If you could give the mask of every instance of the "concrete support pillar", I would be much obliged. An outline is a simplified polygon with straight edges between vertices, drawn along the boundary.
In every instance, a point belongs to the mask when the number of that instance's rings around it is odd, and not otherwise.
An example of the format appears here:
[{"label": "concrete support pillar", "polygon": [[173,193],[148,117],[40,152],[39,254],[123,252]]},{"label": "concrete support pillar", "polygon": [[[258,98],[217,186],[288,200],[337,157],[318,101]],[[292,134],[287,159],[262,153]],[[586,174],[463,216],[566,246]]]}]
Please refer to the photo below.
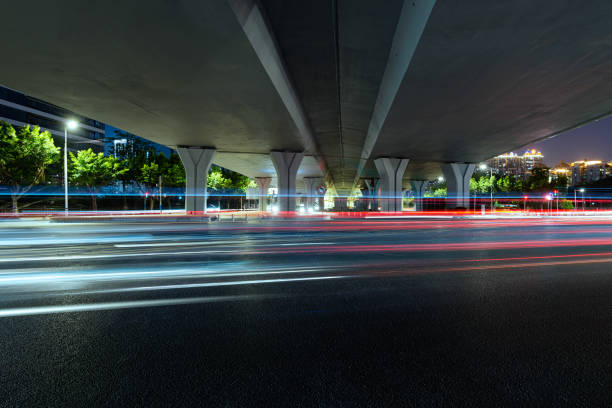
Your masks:
[{"label": "concrete support pillar", "polygon": [[193,147],[177,147],[177,151],[185,169],[186,180],[185,203],[186,212],[206,212],[207,206],[207,174],[212,162],[216,150],[211,148]]},{"label": "concrete support pillar", "polygon": [[470,209],[470,187],[469,183],[476,166],[474,163],[450,163],[442,165],[442,169],[447,185],[447,197],[446,208],[461,208]]},{"label": "concrete support pillar", "polygon": [[306,210],[314,209],[315,200],[318,198],[318,194],[317,190],[321,182],[321,177],[304,177],[303,181],[305,186],[306,194]]},{"label": "concrete support pillar", "polygon": [[295,211],[296,205],[296,177],[298,169],[304,156],[303,153],[272,151],[270,154],[277,173],[278,185],[279,212]]},{"label": "concrete support pillar", "polygon": [[397,212],[402,211],[403,192],[402,187],[402,179],[406,169],[409,159],[393,158],[379,158],[374,160],[375,165],[381,178],[381,193],[382,197],[380,198],[382,211],[387,212]]},{"label": "concrete support pillar", "polygon": [[263,212],[267,211],[268,191],[272,178],[270,177],[255,177],[255,181],[258,187],[258,209]]},{"label": "concrete support pillar", "polygon": [[334,198],[334,211],[337,212],[347,212],[348,210],[347,194],[345,192],[345,194],[338,192],[342,195]]},{"label": "concrete support pillar", "polygon": [[371,179],[365,179],[364,181],[369,193],[368,202],[368,210],[377,211],[379,206],[378,199],[378,191],[380,188],[380,178],[373,178]]},{"label": "concrete support pillar", "polygon": [[423,211],[423,200],[426,188],[426,181],[422,180],[411,180],[410,182],[414,198],[415,211]]}]

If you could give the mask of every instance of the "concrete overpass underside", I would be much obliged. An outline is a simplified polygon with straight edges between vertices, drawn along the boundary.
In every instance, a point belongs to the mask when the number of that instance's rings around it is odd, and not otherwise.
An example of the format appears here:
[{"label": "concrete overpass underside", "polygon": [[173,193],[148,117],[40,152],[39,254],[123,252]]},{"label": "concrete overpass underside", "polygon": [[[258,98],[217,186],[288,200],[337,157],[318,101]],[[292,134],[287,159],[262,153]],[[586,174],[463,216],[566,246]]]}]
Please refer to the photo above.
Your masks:
[{"label": "concrete overpass underside", "polygon": [[403,181],[430,179],[441,174],[441,166],[452,163],[475,163],[604,117],[612,113],[612,30],[609,23],[612,7],[611,1],[570,2],[517,0],[513,2],[426,0],[372,2],[367,0],[336,0],[309,2],[294,0],[225,0],[189,1],[137,0],[124,3],[102,2],[24,0],[5,5],[0,33],[5,58],[0,66],[0,83],[170,147],[193,146],[216,149],[212,162],[252,177],[278,177],[270,151],[301,152],[305,157],[297,171],[297,187],[304,177],[319,177],[339,193],[358,189],[363,177],[391,177],[377,172],[376,158],[408,159]]}]

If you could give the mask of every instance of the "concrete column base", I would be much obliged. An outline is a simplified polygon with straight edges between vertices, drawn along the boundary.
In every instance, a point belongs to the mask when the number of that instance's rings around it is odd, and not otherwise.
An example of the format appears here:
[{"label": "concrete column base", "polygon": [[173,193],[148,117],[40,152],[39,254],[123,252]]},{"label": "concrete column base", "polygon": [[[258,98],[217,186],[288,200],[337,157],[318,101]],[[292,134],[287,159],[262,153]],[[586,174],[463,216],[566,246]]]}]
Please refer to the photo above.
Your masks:
[{"label": "concrete column base", "polygon": [[334,211],[337,212],[347,212],[348,208],[347,197],[335,197],[334,200]]},{"label": "concrete column base", "polygon": [[268,190],[271,183],[272,177],[255,177],[255,181],[258,187],[258,207],[259,211],[266,212],[267,210]]},{"label": "concrete column base", "polygon": [[380,202],[381,210],[385,212],[398,212],[402,211],[403,205],[403,198],[402,181],[409,159],[395,158],[377,158],[374,162],[381,179],[381,193]]},{"label": "concrete column base", "polygon": [[316,200],[318,196],[317,188],[321,183],[321,177],[304,177],[303,179],[305,187],[306,193],[306,210],[312,209],[314,210],[315,199]]},{"label": "concrete column base", "polygon": [[194,147],[177,147],[177,151],[185,169],[186,180],[185,203],[185,208],[187,213],[200,212],[206,212],[207,208],[207,174],[212,163],[216,150],[212,148]]},{"label": "concrete column base", "polygon": [[470,188],[469,183],[476,166],[474,163],[450,163],[442,165],[442,169],[447,185],[447,197],[446,208],[453,208],[470,209]]},{"label": "concrete column base", "polygon": [[276,170],[278,182],[278,190],[279,212],[291,212],[296,210],[296,179],[297,171],[304,157],[303,153],[295,152],[289,152],[271,151],[271,158]]},{"label": "concrete column base", "polygon": [[426,188],[427,183],[423,180],[411,180],[410,182],[414,197],[415,211],[419,212],[424,210],[423,205],[423,200]]}]

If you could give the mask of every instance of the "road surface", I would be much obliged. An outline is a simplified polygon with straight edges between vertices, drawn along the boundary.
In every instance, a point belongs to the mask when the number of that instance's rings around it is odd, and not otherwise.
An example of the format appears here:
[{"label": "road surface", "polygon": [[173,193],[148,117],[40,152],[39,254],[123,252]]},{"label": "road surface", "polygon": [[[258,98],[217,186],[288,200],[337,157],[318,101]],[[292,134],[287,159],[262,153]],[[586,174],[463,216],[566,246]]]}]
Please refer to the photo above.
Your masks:
[{"label": "road surface", "polygon": [[32,221],[0,222],[0,407],[48,406],[267,406],[381,406],[605,405],[611,403],[612,377],[612,220],[577,218],[573,220],[530,219],[496,220],[439,219],[393,220],[203,222],[138,222],[60,223]]}]

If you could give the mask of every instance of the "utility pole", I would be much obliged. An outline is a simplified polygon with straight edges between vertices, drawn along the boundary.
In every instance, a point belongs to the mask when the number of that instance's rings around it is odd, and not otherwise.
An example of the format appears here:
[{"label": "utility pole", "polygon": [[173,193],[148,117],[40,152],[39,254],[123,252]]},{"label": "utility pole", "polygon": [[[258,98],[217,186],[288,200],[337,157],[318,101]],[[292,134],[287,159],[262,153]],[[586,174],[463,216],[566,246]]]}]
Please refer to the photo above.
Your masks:
[{"label": "utility pole", "polygon": [[160,214],[162,214],[162,184],[163,176],[161,175],[159,175],[159,183],[158,181],[159,187],[159,204]]},{"label": "utility pole", "polygon": [[492,214],[494,212],[493,201],[493,189],[494,185],[493,176],[493,169],[494,168],[490,167],[490,181],[491,185],[490,190],[490,205]]}]

